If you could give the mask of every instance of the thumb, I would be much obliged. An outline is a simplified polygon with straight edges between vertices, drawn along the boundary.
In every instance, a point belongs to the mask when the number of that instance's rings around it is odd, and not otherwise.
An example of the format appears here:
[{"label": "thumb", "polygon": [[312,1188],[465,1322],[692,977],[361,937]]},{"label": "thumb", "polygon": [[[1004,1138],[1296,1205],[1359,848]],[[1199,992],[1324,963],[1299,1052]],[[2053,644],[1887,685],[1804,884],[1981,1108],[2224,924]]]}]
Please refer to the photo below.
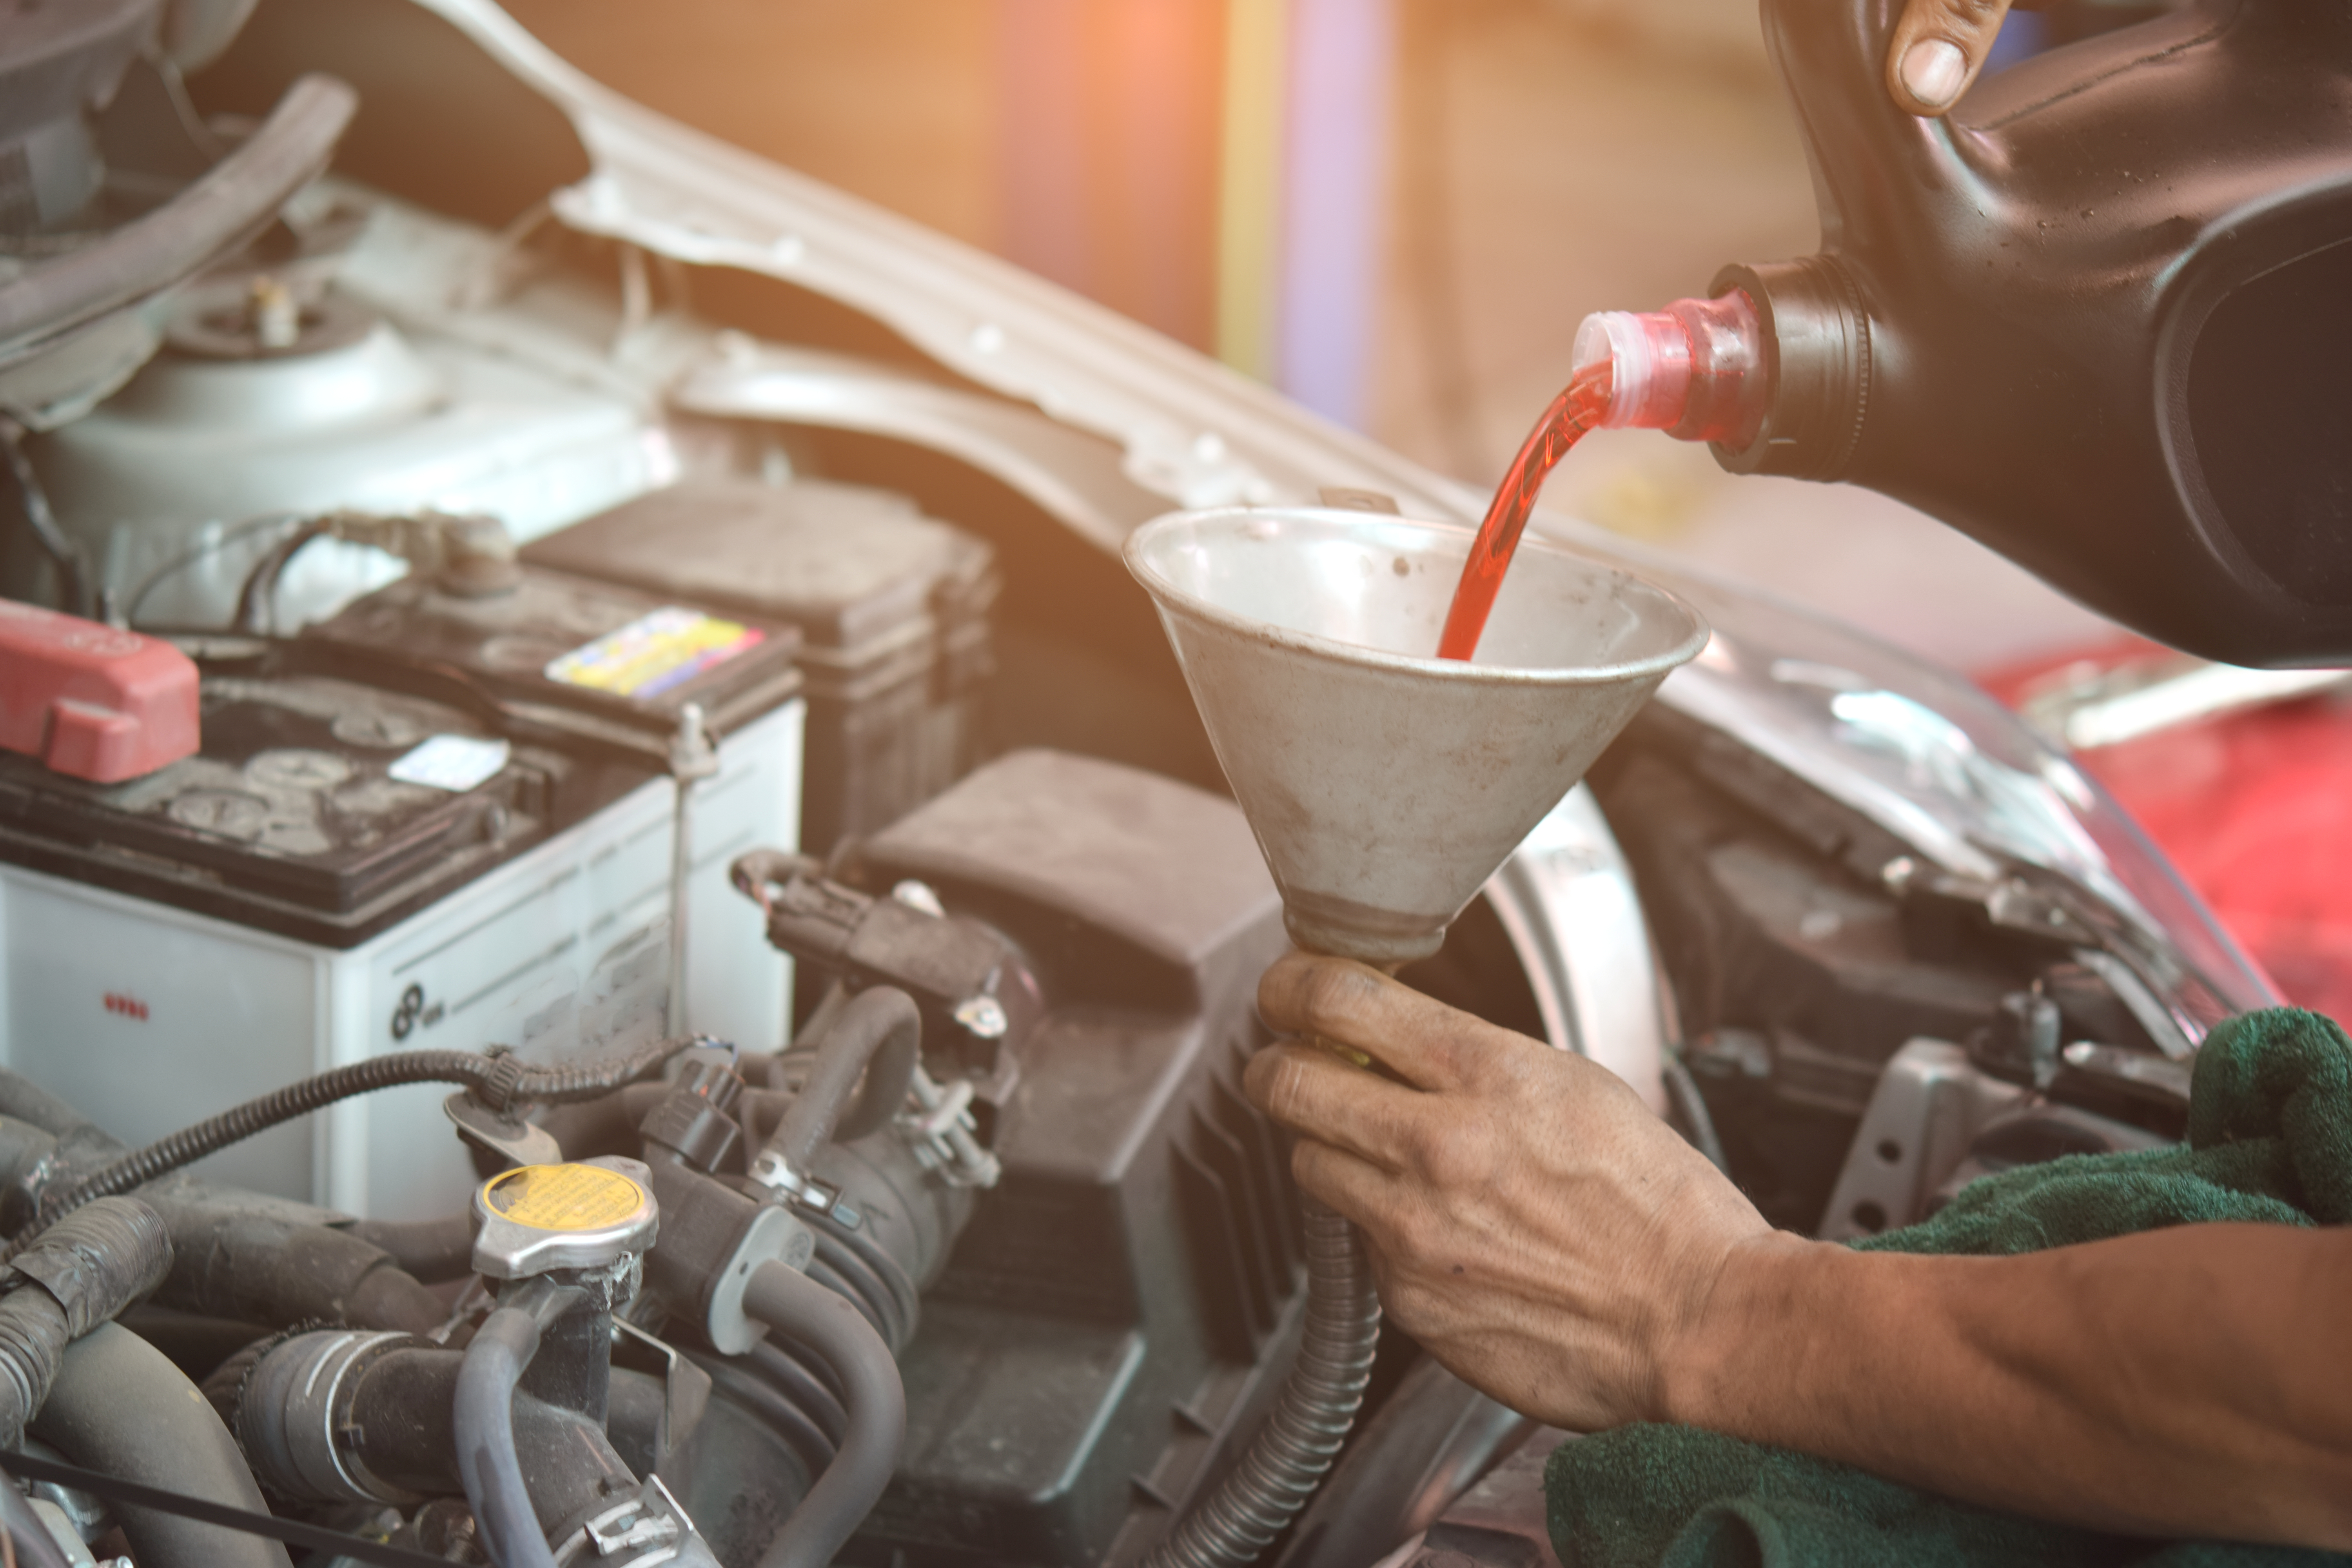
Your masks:
[{"label": "thumb", "polygon": [[2010,0],[1908,0],[1895,27],[1886,60],[1887,87],[1896,105],[1908,113],[1937,117],[1952,106],[1978,74],[2010,7]]}]

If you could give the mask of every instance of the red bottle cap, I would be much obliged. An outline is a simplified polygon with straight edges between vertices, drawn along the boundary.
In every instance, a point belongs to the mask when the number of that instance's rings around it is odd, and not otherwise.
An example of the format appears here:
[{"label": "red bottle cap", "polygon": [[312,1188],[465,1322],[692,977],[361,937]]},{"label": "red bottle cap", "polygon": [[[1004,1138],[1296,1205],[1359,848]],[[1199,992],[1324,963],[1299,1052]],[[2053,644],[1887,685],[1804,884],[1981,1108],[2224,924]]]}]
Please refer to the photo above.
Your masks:
[{"label": "red bottle cap", "polygon": [[200,736],[198,671],[188,657],[167,642],[31,605],[0,600],[0,748],[37,757],[56,773],[106,784],[142,775],[196,752]]}]

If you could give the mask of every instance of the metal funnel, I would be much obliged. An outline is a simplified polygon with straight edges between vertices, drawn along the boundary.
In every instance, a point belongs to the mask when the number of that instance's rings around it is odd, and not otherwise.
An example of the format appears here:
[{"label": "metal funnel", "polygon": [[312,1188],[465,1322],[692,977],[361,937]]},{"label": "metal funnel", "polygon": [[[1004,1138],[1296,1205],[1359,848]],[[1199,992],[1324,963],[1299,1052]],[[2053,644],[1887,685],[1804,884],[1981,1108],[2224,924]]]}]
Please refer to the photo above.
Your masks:
[{"label": "metal funnel", "polygon": [[1699,616],[1661,588],[1531,537],[1522,542],[1473,663],[1437,660],[1433,654],[1473,535],[1467,529],[1339,510],[1239,508],[1168,515],[1137,529],[1124,547],[1128,568],[1152,595],[1221,763],[1283,895],[1289,934],[1302,948],[1391,965],[1434,953],[1449,924],[1675,668],[1699,653],[1709,636]]}]

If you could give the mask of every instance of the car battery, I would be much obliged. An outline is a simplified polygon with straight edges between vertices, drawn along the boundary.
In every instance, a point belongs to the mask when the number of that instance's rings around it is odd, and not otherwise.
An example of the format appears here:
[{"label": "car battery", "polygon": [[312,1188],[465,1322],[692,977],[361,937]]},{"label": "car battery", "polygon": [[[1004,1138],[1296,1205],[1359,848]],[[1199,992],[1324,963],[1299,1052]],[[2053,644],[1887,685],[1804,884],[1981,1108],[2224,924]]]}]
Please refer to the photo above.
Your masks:
[{"label": "car battery", "polygon": [[508,732],[540,734],[667,761],[688,704],[721,736],[796,692],[802,681],[793,661],[801,638],[791,626],[652,597],[615,584],[526,566],[502,592],[468,594],[451,591],[428,574],[415,574],[353,601],[332,617],[305,628],[300,637],[312,661],[433,696],[459,694],[495,706]]},{"label": "car battery", "polygon": [[[438,697],[421,694],[422,639],[377,667],[410,689],[371,684],[355,644],[220,642],[200,652],[202,743],[198,753],[125,784],[88,784],[17,756],[0,757],[0,1058],[122,1140],[140,1144],[310,1074],[390,1051],[509,1045],[533,1061],[577,1060],[630,1048],[663,1033],[668,996],[675,795],[646,681],[636,684],[640,712],[537,702],[522,670],[504,684],[444,672]],[[668,689],[709,696],[728,722],[713,774],[695,784],[689,834],[688,1026],[760,1049],[775,1048],[786,1030],[790,972],[727,879],[728,862],[753,846],[792,844],[798,821],[802,707],[792,692],[788,628],[752,641],[708,629],[687,637],[761,656],[727,686],[708,660]],[[421,1084],[356,1098],[221,1152],[195,1168],[215,1178],[362,1215],[420,1219],[461,1207],[475,1176],[440,1105],[452,1088]]]},{"label": "car battery", "polygon": [[845,838],[871,834],[932,797],[982,759],[987,685],[993,671],[990,616],[1001,581],[991,545],[919,511],[908,499],[877,489],[808,479],[773,486],[747,480],[699,480],[653,492],[533,542],[521,552],[527,563],[782,623],[799,630],[808,718],[801,843],[823,856]]}]

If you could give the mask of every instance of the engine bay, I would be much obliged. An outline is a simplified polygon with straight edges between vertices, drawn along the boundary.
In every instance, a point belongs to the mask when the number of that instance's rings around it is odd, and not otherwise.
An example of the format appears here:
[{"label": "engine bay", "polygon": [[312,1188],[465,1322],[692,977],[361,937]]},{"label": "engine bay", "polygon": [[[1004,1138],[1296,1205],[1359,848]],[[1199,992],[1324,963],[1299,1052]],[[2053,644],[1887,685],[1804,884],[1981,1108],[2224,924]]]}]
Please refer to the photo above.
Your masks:
[{"label": "engine bay", "polygon": [[[1520,1420],[1341,1300],[1370,1296],[1292,1184],[1286,1141],[1241,1093],[1261,973],[1286,949],[1280,900],[1117,541],[1170,506],[1304,498],[1458,514],[1445,483],[1167,371],[1114,326],[1072,315],[1073,359],[1113,361],[1088,403],[981,376],[1030,298],[924,342],[914,325],[960,304],[902,279],[895,312],[791,275],[839,214],[820,198],[748,260],[722,150],[677,140],[661,229],[623,181],[511,73],[526,53],[486,6],[274,3],[201,69],[99,38],[106,228],[14,217],[0,300],[252,151],[314,69],[357,88],[333,163],[153,297],[113,308],[146,351],[90,349],[88,321],[0,354],[17,516],[0,538],[0,610],[68,614],[185,658],[201,734],[186,755],[119,780],[0,753],[0,1214],[14,1273],[0,1292],[0,1456],[71,1562],[499,1562],[1366,1567],[1413,1540],[1517,1568],[1547,1556]],[[1842,1239],[1908,1224],[1984,1169],[2179,1138],[2195,1040],[2266,990],[2130,829],[1980,697],[1831,628],[1790,628],[1714,586],[1717,645],[1629,729],[1405,983],[1617,1071],[1785,1228]],[[1282,1410],[1322,1435],[1295,1527],[1195,1550],[1184,1528]]]}]

